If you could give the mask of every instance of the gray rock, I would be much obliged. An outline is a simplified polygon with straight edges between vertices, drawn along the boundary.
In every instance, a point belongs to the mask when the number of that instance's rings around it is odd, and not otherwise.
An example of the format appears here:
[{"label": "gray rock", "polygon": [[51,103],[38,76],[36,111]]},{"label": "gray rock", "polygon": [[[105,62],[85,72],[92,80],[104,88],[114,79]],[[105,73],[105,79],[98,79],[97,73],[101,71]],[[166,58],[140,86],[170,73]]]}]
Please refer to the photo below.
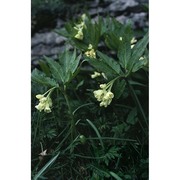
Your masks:
[{"label": "gray rock", "polygon": [[122,23],[125,24],[129,21],[131,21],[134,29],[146,27],[148,27],[147,13],[142,12],[140,13],[132,13],[128,16],[123,15],[116,17],[117,20]]},{"label": "gray rock", "polygon": [[32,37],[31,42],[32,47],[37,45],[41,43],[44,44],[52,44],[56,43],[54,44],[59,44],[63,42],[64,40],[65,42],[65,38],[63,37],[61,37],[56,33],[52,31],[53,32],[38,33],[37,33]]},{"label": "gray rock", "polygon": [[103,10],[103,8],[99,7],[95,8],[93,8],[88,11],[89,15],[91,16],[95,16],[96,14],[96,16],[100,14],[102,14]]},{"label": "gray rock", "polygon": [[134,7],[138,5],[139,3],[137,1],[133,0],[113,0],[113,2],[109,5],[107,9],[110,11],[123,11],[130,7]]},{"label": "gray rock", "polygon": [[[89,3],[88,8],[89,6],[88,12],[94,21],[96,21],[98,17],[97,15],[101,15],[106,18],[106,15],[110,14],[110,16],[114,17],[123,24],[128,22],[130,20],[132,21],[133,27],[134,29],[148,27],[148,20],[147,13],[145,12],[141,12],[144,11],[140,8],[139,8],[142,3],[147,3],[150,1],[146,0],[96,0],[92,1],[87,3]],[[47,31],[36,33],[31,39],[31,45],[32,49],[31,51],[32,61],[32,65],[36,66],[38,64],[38,60],[42,58],[43,54],[44,55],[54,58],[57,58],[57,54],[61,52],[65,49],[65,42],[66,38],[65,38],[50,30],[51,31]],[[57,29],[60,28],[64,27],[65,22],[61,19],[57,19],[56,22],[57,22],[56,27]]]}]

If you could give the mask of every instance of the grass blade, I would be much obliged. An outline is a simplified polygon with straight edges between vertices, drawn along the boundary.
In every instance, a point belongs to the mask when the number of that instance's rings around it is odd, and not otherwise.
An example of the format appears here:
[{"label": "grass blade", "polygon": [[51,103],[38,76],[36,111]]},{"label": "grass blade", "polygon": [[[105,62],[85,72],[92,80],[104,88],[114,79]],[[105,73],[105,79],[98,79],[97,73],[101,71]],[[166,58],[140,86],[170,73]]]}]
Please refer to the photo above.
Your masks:
[{"label": "grass blade", "polygon": [[99,139],[101,145],[104,151],[104,145],[102,139],[98,130],[96,127],[90,120],[86,119],[87,122],[89,123],[96,133]]},{"label": "grass blade", "polygon": [[121,178],[115,173],[111,171],[109,172],[111,176],[115,178],[117,180],[122,180],[122,178]]},{"label": "grass blade", "polygon": [[35,176],[33,180],[37,180],[46,170],[49,166],[53,164],[57,158],[59,156],[60,152],[55,156],[42,168]]}]

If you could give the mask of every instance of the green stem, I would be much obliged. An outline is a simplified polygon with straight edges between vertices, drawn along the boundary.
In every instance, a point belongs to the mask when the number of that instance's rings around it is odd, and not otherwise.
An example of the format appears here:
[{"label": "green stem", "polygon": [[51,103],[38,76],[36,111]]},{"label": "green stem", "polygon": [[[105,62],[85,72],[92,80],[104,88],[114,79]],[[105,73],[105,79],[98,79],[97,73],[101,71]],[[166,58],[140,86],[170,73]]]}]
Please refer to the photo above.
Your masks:
[{"label": "green stem", "polygon": [[141,116],[142,116],[147,127],[148,127],[148,122],[143,109],[139,100],[132,86],[127,79],[125,79],[127,84],[129,88],[133,98],[134,98],[136,104],[141,114]]},{"label": "green stem", "polygon": [[75,136],[75,122],[72,110],[69,100],[69,99],[66,92],[66,86],[64,86],[64,92],[63,93],[68,107],[69,113],[71,120],[70,124],[71,123],[70,129],[71,133],[71,138],[72,142]]}]

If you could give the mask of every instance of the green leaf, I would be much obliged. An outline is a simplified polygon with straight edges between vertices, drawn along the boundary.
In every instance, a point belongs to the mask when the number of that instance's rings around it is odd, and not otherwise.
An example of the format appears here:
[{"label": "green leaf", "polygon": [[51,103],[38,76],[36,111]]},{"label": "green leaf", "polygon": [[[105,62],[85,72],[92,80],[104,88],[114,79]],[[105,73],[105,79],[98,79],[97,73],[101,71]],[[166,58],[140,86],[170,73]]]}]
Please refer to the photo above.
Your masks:
[{"label": "green leaf", "polygon": [[123,38],[121,42],[120,40],[120,43],[117,56],[118,56],[119,62],[124,69],[127,70],[127,66],[129,61],[131,57],[131,46],[130,41],[129,41],[124,38]]},{"label": "green leaf", "polygon": [[117,180],[122,180],[122,178],[121,178],[115,173],[111,171],[109,172],[111,176],[115,178]]},{"label": "green leaf", "polygon": [[46,170],[49,166],[53,164],[59,155],[61,153],[59,153],[51,159],[41,170],[37,173],[33,179],[33,180],[37,180]]},{"label": "green leaf", "polygon": [[46,63],[42,60],[41,61],[40,59],[39,64],[43,72],[48,76],[52,75],[51,74],[49,68]]},{"label": "green leaf", "polygon": [[131,40],[133,35],[131,25],[129,22],[127,25],[123,25],[116,20],[114,19],[113,19],[108,23],[110,24],[106,26],[108,26],[107,31],[105,34],[105,42],[108,47],[113,50],[118,51],[122,43],[120,39],[121,36],[124,42],[125,38],[126,40],[126,41],[130,43],[130,39]]},{"label": "green leaf", "polygon": [[68,83],[74,76],[75,74],[76,76],[76,71],[78,67],[80,59],[81,59],[81,55],[80,54],[77,58],[76,55],[76,51],[75,49],[73,53],[66,50],[66,51],[59,56],[59,64],[61,65],[61,69],[63,77],[63,80],[64,84]]},{"label": "green leaf", "polygon": [[112,77],[110,76],[115,76],[119,75],[121,71],[120,66],[113,58],[111,58],[104,54],[99,51],[97,51],[97,53],[100,58],[101,59],[90,59],[88,60],[92,66],[94,66],[98,71],[103,72],[107,75],[106,76]]},{"label": "green leaf", "polygon": [[137,108],[133,108],[128,115],[127,119],[127,123],[132,124],[130,125],[134,125],[137,121]]},{"label": "green leaf", "polygon": [[138,63],[140,58],[143,54],[146,49],[146,47],[148,44],[149,40],[149,36],[148,31],[143,38],[136,43],[132,50],[131,60],[129,62],[129,66],[132,67],[137,63]]},{"label": "green leaf", "polygon": [[135,63],[133,67],[132,72],[135,72],[144,67],[148,64],[148,60],[147,57],[143,57],[144,59],[137,61]]},{"label": "green leaf", "polygon": [[120,39],[119,41],[119,36],[118,36],[113,32],[109,32],[106,36],[105,41],[106,45],[111,49],[117,51],[119,47]]},{"label": "green leaf", "polygon": [[99,51],[97,51],[98,56],[102,59],[104,63],[106,63],[109,67],[110,68],[113,70],[115,71],[113,72],[117,72],[115,73],[119,74],[121,70],[119,65],[118,62],[117,62],[112,58],[111,58],[104,54]]},{"label": "green leaf", "polygon": [[98,130],[96,127],[90,120],[86,119],[87,122],[89,123],[96,133],[99,139],[101,145],[104,150],[104,145],[102,139]]},{"label": "green leaf", "polygon": [[60,28],[62,29],[55,29],[55,32],[58,34],[67,38],[70,36],[66,29],[64,28]]},{"label": "green leaf", "polygon": [[116,80],[113,86],[113,91],[115,95],[115,98],[118,99],[120,98],[124,91],[126,86],[126,84],[125,80],[121,80],[119,79],[117,80]]},{"label": "green leaf", "polygon": [[36,82],[40,84],[52,87],[56,86],[56,87],[58,86],[57,82],[53,79],[49,77],[46,76],[45,73],[42,72],[37,69],[34,69],[31,74],[31,77],[32,81]]},{"label": "green leaf", "polygon": [[93,179],[94,180],[94,178],[98,178],[96,177],[100,178],[96,175],[98,175],[103,178],[104,177],[109,178],[110,176],[107,170],[103,168],[101,167],[103,166],[99,167],[94,165],[91,165],[92,168],[91,168],[93,171]]},{"label": "green leaf", "polygon": [[60,81],[64,82],[63,74],[62,69],[59,63],[58,63],[52,59],[47,57],[44,57],[48,64],[50,68],[51,74],[52,72],[52,76],[58,81]]},{"label": "green leaf", "polygon": [[62,81],[63,84],[65,84],[69,82],[76,74],[75,72],[76,72],[81,56],[80,54],[77,58],[76,55],[76,51],[75,49],[73,53],[66,50],[66,51],[59,55],[59,62],[57,62],[50,58],[46,57],[45,58],[50,68],[50,70],[54,78],[58,81]]},{"label": "green leaf", "polygon": [[119,147],[113,146],[113,148],[112,146],[104,156],[103,160],[107,166],[109,165],[109,161],[110,161],[116,157],[121,157],[121,153],[120,155],[118,152],[120,148]]}]

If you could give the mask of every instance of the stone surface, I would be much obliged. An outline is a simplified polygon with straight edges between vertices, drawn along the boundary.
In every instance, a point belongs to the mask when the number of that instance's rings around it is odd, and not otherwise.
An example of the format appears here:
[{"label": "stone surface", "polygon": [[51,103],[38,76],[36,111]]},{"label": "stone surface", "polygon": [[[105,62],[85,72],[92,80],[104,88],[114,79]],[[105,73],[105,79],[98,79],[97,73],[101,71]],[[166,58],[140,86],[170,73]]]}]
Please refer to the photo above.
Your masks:
[{"label": "stone surface", "polygon": [[138,5],[139,3],[137,1],[133,0],[114,0],[109,6],[109,8],[108,6],[109,11],[118,11],[116,10],[120,11],[123,11],[130,7],[133,7]]},{"label": "stone surface", "polygon": [[[114,17],[119,21],[122,23],[127,23],[128,19],[132,21],[133,27],[135,29],[141,28],[148,27],[148,15],[146,11],[145,13],[141,5],[144,3],[148,4],[148,0],[96,0],[92,1],[89,1],[88,4],[89,8],[88,11],[91,17],[95,20],[97,19],[97,15],[101,15],[105,17],[108,13],[110,16]],[[57,54],[64,50],[64,46],[65,40],[67,38],[60,36],[51,30],[43,30],[40,32],[38,32],[34,34],[31,40],[31,47],[32,65],[36,66],[38,62],[39,59],[44,55],[54,58],[57,58]],[[63,27],[65,22],[61,19],[57,19],[56,22],[56,28],[61,28]]]}]

